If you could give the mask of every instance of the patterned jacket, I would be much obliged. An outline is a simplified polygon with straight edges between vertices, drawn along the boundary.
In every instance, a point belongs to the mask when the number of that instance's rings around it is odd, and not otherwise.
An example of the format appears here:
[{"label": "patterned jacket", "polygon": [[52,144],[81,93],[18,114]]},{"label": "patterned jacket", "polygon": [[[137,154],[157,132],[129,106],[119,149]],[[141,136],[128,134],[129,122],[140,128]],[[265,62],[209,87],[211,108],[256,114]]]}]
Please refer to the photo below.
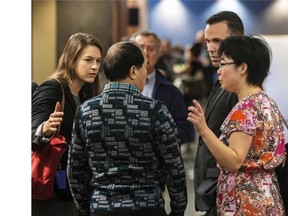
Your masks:
[{"label": "patterned jacket", "polygon": [[162,195],[164,184],[167,186],[171,201],[172,214],[183,215],[187,204],[187,196],[185,172],[182,158],[180,153],[178,132],[174,121],[166,106],[162,102],[143,96],[134,85],[114,82],[105,85],[102,94],[85,102],[77,108],[72,134],[72,141],[69,151],[67,172],[72,194],[77,207],[83,215],[100,210],[111,211],[119,209],[129,209],[138,210],[150,208],[164,208],[164,201]]}]

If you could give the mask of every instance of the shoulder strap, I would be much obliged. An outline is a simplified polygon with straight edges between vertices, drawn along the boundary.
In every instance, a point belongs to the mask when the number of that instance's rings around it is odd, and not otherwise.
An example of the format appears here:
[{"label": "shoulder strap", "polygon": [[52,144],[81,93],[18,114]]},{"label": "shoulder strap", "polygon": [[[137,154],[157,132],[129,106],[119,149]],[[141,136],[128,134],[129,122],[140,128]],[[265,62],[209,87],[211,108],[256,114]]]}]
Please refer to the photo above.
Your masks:
[{"label": "shoulder strap", "polygon": [[[64,112],[65,104],[65,94],[63,86],[61,82],[57,79],[56,79],[60,85],[61,87],[62,92],[61,107],[61,111]],[[59,125],[57,132],[58,134],[60,131],[61,125]]]}]

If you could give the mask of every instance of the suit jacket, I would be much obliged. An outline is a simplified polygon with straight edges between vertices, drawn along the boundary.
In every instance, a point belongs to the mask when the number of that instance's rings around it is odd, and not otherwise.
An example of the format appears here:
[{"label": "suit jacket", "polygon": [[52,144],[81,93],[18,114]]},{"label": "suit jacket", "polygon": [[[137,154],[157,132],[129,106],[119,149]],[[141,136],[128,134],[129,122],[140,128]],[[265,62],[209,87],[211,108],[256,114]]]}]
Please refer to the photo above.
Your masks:
[{"label": "suit jacket", "polygon": [[[62,96],[62,90],[60,85],[58,81],[52,79],[46,81],[40,85],[39,85],[32,98],[32,149],[37,150],[45,145],[41,139],[35,135],[36,129],[37,131],[38,126],[48,119],[50,114],[54,112],[55,106],[58,100],[61,104]],[[60,134],[66,137],[68,144],[71,139],[71,135],[73,120],[77,106],[73,98],[73,96],[68,86],[62,84],[65,94],[65,101],[64,114],[63,121],[61,125]]]},{"label": "suit jacket", "polygon": [[178,131],[181,143],[189,142],[193,141],[194,137],[194,128],[192,123],[191,123],[187,120],[188,112],[187,107],[184,101],[182,94],[178,88],[176,87],[169,81],[163,76],[159,70],[156,70],[156,79],[154,89],[152,94],[152,98],[162,101],[167,107],[173,118],[177,126]]},{"label": "suit jacket", "polygon": [[[214,157],[209,150],[201,137],[199,137],[198,147],[195,160],[194,171],[194,177],[195,199],[195,207],[197,211],[206,211],[216,206],[216,184],[220,171],[217,167],[215,158]],[[205,118],[208,126],[214,133],[218,138],[221,134],[220,128],[224,120],[227,116],[231,110],[238,101],[236,94],[227,92],[219,87],[221,86],[217,83],[215,84],[218,85],[218,89],[214,96],[207,102],[205,113]],[[203,188],[205,190],[203,193]]]}]

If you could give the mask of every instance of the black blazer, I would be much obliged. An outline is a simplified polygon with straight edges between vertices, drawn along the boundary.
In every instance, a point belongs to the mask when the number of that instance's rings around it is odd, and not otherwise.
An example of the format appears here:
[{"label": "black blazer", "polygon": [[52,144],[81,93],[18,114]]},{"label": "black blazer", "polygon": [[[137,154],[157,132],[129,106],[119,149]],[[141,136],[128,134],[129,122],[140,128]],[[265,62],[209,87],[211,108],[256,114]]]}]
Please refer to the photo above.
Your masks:
[{"label": "black blazer", "polygon": [[194,138],[194,129],[193,124],[188,121],[187,118],[188,114],[188,110],[180,90],[164,77],[159,70],[156,70],[156,79],[154,89],[152,95],[153,98],[161,101],[166,105],[174,120],[177,126],[178,131],[180,139],[180,143],[182,144],[186,142],[191,142]]},{"label": "black blazer", "polygon": [[[50,114],[54,111],[57,100],[61,103],[62,97],[62,90],[59,82],[54,79],[44,81],[41,85],[40,84],[34,93],[32,99],[32,150],[37,150],[41,148],[45,145],[41,138],[35,135],[38,126],[48,119]],[[77,106],[74,100],[71,92],[69,87],[65,85],[62,85],[64,89],[65,95],[65,104],[63,121],[61,125],[60,134],[65,136],[68,144],[71,142],[71,135],[73,122],[76,109]],[[67,152],[62,156],[61,162],[62,168],[66,169],[67,163]]]},{"label": "black blazer", "polygon": [[[213,184],[213,189],[211,188],[210,194],[205,194],[199,193],[200,185],[202,190],[204,184],[209,185],[213,182],[217,183],[216,182],[219,175],[220,171],[217,167],[215,158],[214,157],[209,150],[201,137],[199,137],[198,147],[195,160],[194,171],[194,177],[195,199],[195,207],[197,211],[206,211],[216,206],[216,184]],[[218,138],[221,134],[220,128],[223,122],[231,110],[238,101],[236,94],[228,92],[220,88],[220,85],[214,97],[210,100],[208,99],[205,112],[205,118],[208,126],[214,133]]]}]

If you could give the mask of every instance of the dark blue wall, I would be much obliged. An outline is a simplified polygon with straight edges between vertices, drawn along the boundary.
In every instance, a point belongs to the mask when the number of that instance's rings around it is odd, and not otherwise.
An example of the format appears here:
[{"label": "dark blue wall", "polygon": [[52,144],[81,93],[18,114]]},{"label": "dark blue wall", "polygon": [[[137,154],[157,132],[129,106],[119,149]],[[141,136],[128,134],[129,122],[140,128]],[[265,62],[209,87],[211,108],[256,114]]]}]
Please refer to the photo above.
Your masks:
[{"label": "dark blue wall", "polygon": [[205,28],[205,21],[209,16],[222,10],[230,10],[235,12],[242,18],[245,28],[245,34],[288,34],[288,5],[287,7],[282,15],[281,12],[275,14],[275,10],[273,5],[277,1],[273,0],[256,0],[258,1],[251,0],[242,1],[224,0],[220,1],[204,0],[150,0],[148,3],[148,26],[149,30],[156,32],[161,38],[168,37],[175,43],[184,45],[193,42],[195,38],[195,33],[200,29]]}]

